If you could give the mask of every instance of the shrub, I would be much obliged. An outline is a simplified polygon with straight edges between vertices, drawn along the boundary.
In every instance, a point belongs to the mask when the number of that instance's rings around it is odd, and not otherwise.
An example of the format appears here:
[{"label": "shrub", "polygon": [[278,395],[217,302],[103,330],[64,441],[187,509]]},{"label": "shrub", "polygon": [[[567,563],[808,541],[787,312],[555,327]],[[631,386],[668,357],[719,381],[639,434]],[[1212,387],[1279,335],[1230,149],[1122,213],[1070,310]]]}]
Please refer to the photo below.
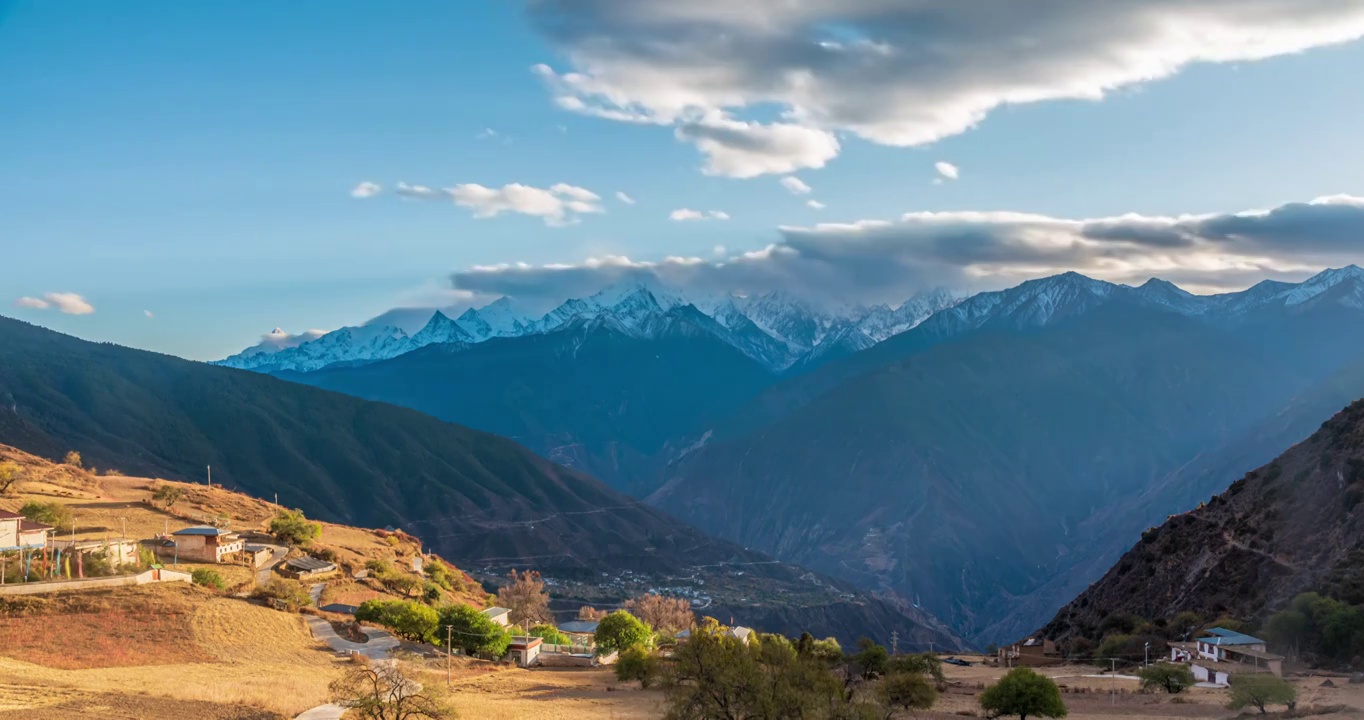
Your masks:
[{"label": "shrub", "polygon": [[938,692],[933,682],[925,675],[913,672],[893,673],[882,680],[877,690],[883,702],[890,707],[899,707],[908,710],[926,710],[931,708],[937,700]]},{"label": "shrub", "polygon": [[312,522],[307,520],[302,510],[298,509],[290,510],[281,508],[270,522],[268,528],[270,533],[280,540],[291,544],[305,546],[313,540],[320,538],[322,531],[320,523]]},{"label": "shrub", "polygon": [[1166,693],[1177,694],[1194,685],[1195,679],[1190,668],[1184,665],[1165,663],[1157,663],[1140,670],[1138,674],[1141,681],[1141,687],[1146,690],[1163,689]]},{"label": "shrub", "polygon": [[264,585],[259,587],[254,591],[253,596],[270,600],[291,612],[295,612],[312,604],[311,597],[307,589],[299,581],[280,577],[273,577]]},{"label": "shrub", "polygon": [[649,647],[652,637],[652,628],[624,610],[616,610],[600,620],[594,637],[599,655],[615,651],[620,651],[635,646]]},{"label": "shrub", "polygon": [[1067,713],[1058,688],[1054,681],[1027,668],[1015,668],[1005,675],[1000,681],[986,689],[980,697],[980,704],[990,717],[1017,715],[1023,720],[1030,716],[1057,718],[1064,717]]},{"label": "shrub", "polygon": [[933,680],[934,684],[940,688],[944,687],[946,681],[941,661],[934,653],[920,653],[895,656],[889,659],[888,669],[890,673],[908,673],[924,675]]},{"label": "shrub", "polygon": [[540,638],[546,643],[561,645],[571,645],[571,639],[560,631],[554,625],[546,624],[540,624],[531,627],[527,633],[531,636]]},{"label": "shrub", "polygon": [[1252,674],[1248,675],[1234,675],[1230,678],[1231,690],[1229,709],[1236,710],[1254,706],[1264,715],[1267,705],[1278,704],[1288,705],[1291,710],[1296,703],[1296,689],[1287,681],[1269,674]]},{"label": "shrub", "polygon": [[642,688],[647,688],[654,682],[659,670],[658,659],[649,649],[637,645],[625,649],[620,655],[615,667],[616,678],[622,682],[639,681]]},{"label": "shrub", "polygon": [[67,452],[63,459],[62,464],[79,469],[83,468],[83,463],[81,455],[79,452],[73,450]]},{"label": "shrub", "polygon": [[152,500],[163,503],[166,508],[170,508],[183,497],[184,492],[182,487],[168,484],[160,484],[152,494]]},{"label": "shrub", "polygon": [[863,637],[858,642],[859,651],[851,657],[851,666],[864,679],[870,679],[887,673],[889,666],[889,654],[884,647],[877,644],[868,638]]},{"label": "shrub", "polygon": [[192,571],[192,582],[197,585],[208,587],[218,591],[222,591],[226,589],[226,582],[220,573],[215,570],[204,568],[197,568]]},{"label": "shrub", "polygon": [[18,512],[31,521],[52,525],[58,532],[70,532],[73,528],[75,520],[70,508],[58,502],[43,502],[32,500],[25,503]]}]

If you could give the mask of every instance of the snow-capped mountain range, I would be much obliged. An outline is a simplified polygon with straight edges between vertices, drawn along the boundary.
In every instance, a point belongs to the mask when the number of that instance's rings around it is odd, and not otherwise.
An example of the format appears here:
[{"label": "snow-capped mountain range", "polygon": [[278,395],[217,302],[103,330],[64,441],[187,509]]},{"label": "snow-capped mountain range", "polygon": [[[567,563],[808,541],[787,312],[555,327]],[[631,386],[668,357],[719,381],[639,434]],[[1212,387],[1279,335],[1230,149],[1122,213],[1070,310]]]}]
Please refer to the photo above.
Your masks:
[{"label": "snow-capped mountain range", "polygon": [[287,344],[277,338],[293,338],[277,329],[260,343],[216,364],[261,372],[310,371],[337,364],[358,364],[392,358],[432,344],[474,344],[494,338],[514,337],[555,331],[579,319],[607,318],[622,332],[644,336],[656,331],[658,319],[670,311],[690,305],[715,322],[708,324],[713,334],[773,371],[783,370],[836,336],[845,345],[849,336],[855,337],[854,345],[864,347],[916,325],[930,315],[959,301],[951,292],[941,289],[917,295],[895,308],[884,305],[827,310],[783,293],[749,296],[735,294],[689,297],[683,292],[652,280],[612,285],[588,297],[568,299],[539,318],[519,308],[513,299],[505,297],[480,308],[467,310],[454,319],[436,310],[424,328],[411,335],[398,327],[386,324],[353,326]]},{"label": "snow-capped mountain range", "polygon": [[1049,325],[1118,298],[1218,323],[1233,323],[1257,310],[1274,309],[1290,312],[1315,303],[1329,302],[1364,310],[1364,270],[1353,266],[1326,270],[1299,284],[1267,280],[1241,292],[1198,296],[1157,278],[1136,287],[1100,281],[1072,272],[1030,281],[1005,290],[980,293],[963,300],[943,288],[919,294],[893,308],[887,305],[826,308],[779,291],[761,295],[722,294],[693,297],[653,280],[612,285],[588,297],[569,299],[540,317],[521,310],[513,299],[504,297],[481,308],[467,310],[454,319],[436,310],[422,330],[410,335],[399,327],[383,324],[346,327],[328,333],[291,336],[277,329],[256,345],[216,364],[261,372],[310,371],[338,364],[361,364],[395,357],[431,345],[470,345],[496,338],[517,337],[579,327],[579,320],[603,319],[622,332],[644,337],[658,331],[658,320],[674,309],[691,306],[711,320],[708,331],[773,371],[798,370],[859,351],[914,328],[939,336],[950,336],[988,326],[1019,329]]}]

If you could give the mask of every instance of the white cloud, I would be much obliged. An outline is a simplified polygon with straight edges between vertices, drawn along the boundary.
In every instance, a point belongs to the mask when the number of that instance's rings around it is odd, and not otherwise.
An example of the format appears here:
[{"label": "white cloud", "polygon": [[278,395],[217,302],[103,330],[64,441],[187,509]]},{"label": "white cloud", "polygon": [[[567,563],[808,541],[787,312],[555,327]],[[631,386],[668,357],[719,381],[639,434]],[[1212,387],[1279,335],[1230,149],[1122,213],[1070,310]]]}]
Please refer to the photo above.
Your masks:
[{"label": "white cloud", "polygon": [[498,188],[490,188],[475,183],[456,185],[450,188],[438,189],[399,182],[395,192],[401,197],[423,200],[451,200],[457,205],[471,209],[476,218],[491,218],[509,212],[542,218],[547,225],[555,226],[579,222],[581,215],[603,213],[600,196],[584,188],[563,183],[556,184],[546,189],[515,183]]},{"label": "white cloud", "polygon": [[704,212],[687,208],[682,208],[674,210],[670,214],[668,218],[674,221],[692,221],[715,220],[728,220],[730,217],[726,212],[713,210]]},{"label": "white cloud", "polygon": [[509,145],[512,141],[510,137],[491,128],[486,128],[475,135],[476,139],[481,140],[498,141]]},{"label": "white cloud", "polygon": [[969,291],[1005,287],[1027,279],[1073,270],[1116,282],[1138,283],[1159,276],[1198,291],[1239,289],[1263,278],[1300,279],[1323,267],[1364,261],[1364,198],[1334,196],[1257,211],[1168,217],[1129,214],[1095,219],[1074,219],[1015,212],[918,212],[891,219],[780,228],[777,239],[764,248],[727,257],[704,258],[675,256],[652,262],[617,256],[591,258],[580,263],[539,266],[523,264],[479,268],[452,274],[452,287],[484,296],[509,295],[553,301],[589,294],[612,282],[633,277],[654,277],[678,287],[707,291],[764,292],[777,289],[838,302],[898,302],[922,289],[946,285]]},{"label": "white cloud", "polygon": [[826,208],[826,204],[817,200],[811,199],[806,202],[808,207],[818,210]]},{"label": "white cloud", "polygon": [[[563,73],[541,63],[531,69],[547,83],[557,105],[572,112],[624,122],[672,126],[678,138],[696,144],[707,157],[707,173],[744,177],[822,166],[840,151],[834,133],[850,133],[872,142],[896,146],[924,145],[971,129],[999,106],[1065,99],[1099,100],[1114,90],[1171,76],[1192,64],[1255,61],[1364,37],[1364,0],[1048,0],[1044,2],[965,2],[950,0],[688,0],[540,0],[530,5],[531,21],[569,58]],[[751,121],[757,112],[769,117],[774,109],[780,121],[767,125]]]},{"label": "white cloud", "polygon": [[637,202],[634,198],[622,191],[616,191],[615,196],[620,202],[631,205],[633,205]]},{"label": "white cloud", "polygon": [[812,192],[812,188],[797,177],[793,176],[784,176],[780,181],[783,187],[793,194],[798,195],[804,195]]},{"label": "white cloud", "polygon": [[713,249],[713,254],[717,256],[721,256],[725,255],[726,251],[726,247],[723,245],[716,245]]},{"label": "white cloud", "polygon": [[149,310],[144,310],[144,313],[145,317],[149,318],[153,318],[154,316],[153,312]]},{"label": "white cloud", "polygon": [[15,304],[20,307],[41,310],[54,309],[64,314],[77,315],[93,314],[96,309],[80,294],[65,292],[49,292],[43,294],[41,298],[26,296],[17,299]]},{"label": "white cloud", "polygon": [[721,113],[711,113],[701,118],[679,123],[675,131],[677,138],[694,143],[707,159],[703,169],[704,174],[740,178],[749,178],[767,174],[786,173],[802,169],[822,167],[839,153],[839,143],[832,133],[791,123],[766,124],[737,121]]},{"label": "white cloud", "polygon": [[352,197],[362,199],[372,197],[380,193],[382,189],[380,185],[372,182],[365,181],[358,184],[352,189],[350,193]]},{"label": "white cloud", "polygon": [[959,179],[959,168],[953,164],[943,161],[939,161],[934,164],[935,171],[943,178],[950,180],[955,180]]}]

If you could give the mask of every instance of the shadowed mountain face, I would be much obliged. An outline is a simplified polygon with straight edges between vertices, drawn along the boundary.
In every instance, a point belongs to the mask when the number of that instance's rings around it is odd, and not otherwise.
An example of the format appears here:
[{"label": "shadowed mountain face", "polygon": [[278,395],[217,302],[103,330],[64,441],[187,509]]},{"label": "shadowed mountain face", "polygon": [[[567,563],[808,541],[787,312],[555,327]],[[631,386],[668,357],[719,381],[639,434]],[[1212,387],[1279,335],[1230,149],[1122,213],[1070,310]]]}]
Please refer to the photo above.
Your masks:
[{"label": "shadowed mountain face", "polygon": [[1141,534],[1138,542],[1099,580],[1059,611],[1043,632],[1052,638],[1095,637],[1103,620],[1112,613],[1133,613],[1150,620],[1167,620],[1187,609],[1209,619],[1226,615],[1255,622],[1284,607],[1297,594],[1311,589],[1356,604],[1364,602],[1364,506],[1364,401],[1358,401],[1331,418],[1306,440],[1266,465],[1245,475],[1204,505],[1173,517]]},{"label": "shadowed mountain face", "polygon": [[434,346],[384,362],[281,377],[361,397],[403,405],[449,421],[466,424],[517,440],[551,460],[593,474],[619,489],[644,494],[663,463],[685,449],[688,440],[775,380],[769,372],[716,335],[725,330],[690,306],[675,308],[641,328],[627,328],[607,317],[575,321],[546,334],[492,339],[474,346]]},{"label": "shadowed mountain face", "polygon": [[249,373],[103,344],[91,343],[0,317],[0,442],[55,459],[74,448],[89,465],[151,475],[197,480],[211,464],[214,481],[265,498],[277,492],[281,503],[325,519],[361,526],[401,526],[465,567],[491,574],[526,565],[580,585],[628,571],[674,584],[732,576],[744,588],[729,598],[715,590],[713,601],[738,615],[827,624],[809,630],[856,634],[895,629],[922,642],[959,643],[924,613],[895,606],[726,542],[718,541],[583,474],[558,466],[503,438],[443,422],[417,412]]}]

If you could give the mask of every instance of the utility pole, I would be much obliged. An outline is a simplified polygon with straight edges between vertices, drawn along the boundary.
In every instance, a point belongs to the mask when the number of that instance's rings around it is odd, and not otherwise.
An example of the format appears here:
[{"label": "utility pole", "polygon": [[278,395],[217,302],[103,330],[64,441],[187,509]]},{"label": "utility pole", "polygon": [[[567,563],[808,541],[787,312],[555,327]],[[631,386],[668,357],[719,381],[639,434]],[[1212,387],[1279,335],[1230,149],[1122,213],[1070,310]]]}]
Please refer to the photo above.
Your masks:
[{"label": "utility pole", "polygon": [[1116,684],[1116,658],[1110,658],[1111,667],[1110,676],[1110,690],[1111,704],[1116,706],[1116,692],[1115,688]]},{"label": "utility pole", "polygon": [[930,654],[936,654],[934,650],[934,642],[930,640],[929,642],[930,646]]},{"label": "utility pole", "polygon": [[276,491],[274,494],[274,504],[277,509],[279,508],[278,494]]},{"label": "utility pole", "polygon": [[893,630],[891,639],[892,643],[892,655],[898,655],[898,631]]},{"label": "utility pole", "polygon": [[447,624],[447,688],[451,683],[452,644],[451,631],[452,633],[452,626]]}]

